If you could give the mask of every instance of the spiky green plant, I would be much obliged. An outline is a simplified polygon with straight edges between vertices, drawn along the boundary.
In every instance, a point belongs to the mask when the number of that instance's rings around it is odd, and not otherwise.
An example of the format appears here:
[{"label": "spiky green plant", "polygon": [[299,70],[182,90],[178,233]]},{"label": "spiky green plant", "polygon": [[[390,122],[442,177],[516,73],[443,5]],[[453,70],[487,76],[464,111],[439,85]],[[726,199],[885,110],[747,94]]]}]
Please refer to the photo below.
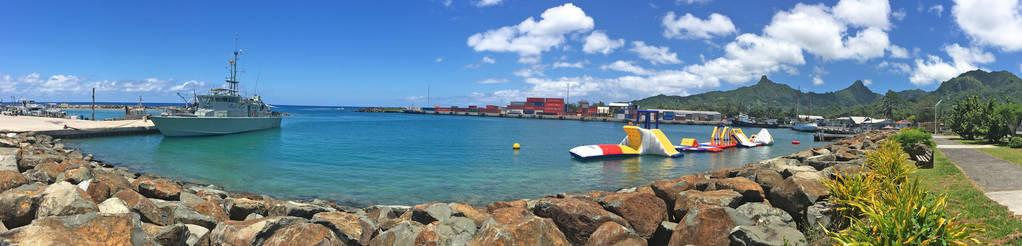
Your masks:
[{"label": "spiky green plant", "polygon": [[916,171],[915,166],[908,163],[908,155],[903,151],[900,143],[894,139],[888,139],[882,143],[877,150],[867,153],[867,161],[866,165],[872,170],[872,174],[876,176],[877,181],[882,182],[890,181],[896,184],[900,184],[904,183],[910,174]]}]

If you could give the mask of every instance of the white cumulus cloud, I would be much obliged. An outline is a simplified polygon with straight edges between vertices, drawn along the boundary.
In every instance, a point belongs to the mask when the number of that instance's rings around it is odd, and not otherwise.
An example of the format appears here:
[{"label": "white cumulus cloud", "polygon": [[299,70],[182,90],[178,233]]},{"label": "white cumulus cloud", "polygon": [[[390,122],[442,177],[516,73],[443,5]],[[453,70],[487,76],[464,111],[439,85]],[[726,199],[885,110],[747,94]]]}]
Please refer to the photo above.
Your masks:
[{"label": "white cumulus cloud", "polygon": [[552,67],[555,68],[583,68],[584,66],[582,62],[568,63],[570,62],[555,62]]},{"label": "white cumulus cloud", "polygon": [[651,72],[639,66],[635,65],[632,61],[627,61],[619,60],[610,64],[602,65],[600,68],[604,70],[611,70],[632,73],[638,75],[647,75]]},{"label": "white cumulus cloud", "polygon": [[509,52],[517,53],[520,57],[519,62],[526,63],[534,63],[539,62],[542,53],[565,42],[565,35],[578,32],[586,32],[593,29],[594,23],[593,19],[585,14],[583,10],[570,3],[548,9],[541,14],[541,18],[538,22],[531,16],[515,26],[507,26],[472,35],[467,39],[467,44],[476,51]]},{"label": "white cumulus cloud", "polygon": [[668,47],[655,46],[651,45],[647,45],[642,41],[632,41],[633,47],[628,50],[636,53],[641,58],[646,60],[655,65],[660,64],[678,64],[682,61],[678,59],[676,53],[670,51]]},{"label": "white cumulus cloud", "polygon": [[942,16],[944,10],[944,6],[939,4],[938,4],[930,7],[927,11],[931,13],[933,13],[939,17],[943,17]]},{"label": "white cumulus cloud", "polygon": [[[830,13],[830,8],[822,4],[814,5],[807,5],[799,3],[791,11],[782,11],[774,15],[772,22],[764,28],[764,33],[771,38],[795,44],[809,52],[827,60],[853,59],[863,61],[871,58],[882,57],[885,51],[890,44],[888,36],[883,30],[887,26],[882,26],[883,22],[864,17],[856,17],[852,13],[844,14],[849,16],[839,18]],[[861,25],[866,27],[856,32],[854,36],[849,34],[849,25]],[[843,0],[839,5],[846,2],[855,0]],[[888,13],[881,15],[886,17]]]},{"label": "white cumulus cloud", "polygon": [[586,37],[585,42],[583,46],[583,51],[586,53],[601,53],[606,55],[623,46],[625,42],[624,39],[611,39],[602,31],[596,30]]},{"label": "white cumulus cloud", "polygon": [[958,25],[972,40],[981,44],[997,47],[1005,51],[1017,51],[1022,50],[1022,7],[1017,0],[956,0],[952,12]]},{"label": "white cumulus cloud", "polygon": [[505,78],[488,78],[484,79],[477,81],[477,83],[482,84],[488,84],[505,83],[510,81],[509,79]]},{"label": "white cumulus cloud", "polygon": [[[476,3],[477,8],[478,7],[486,7],[496,5],[501,3],[503,1],[501,0],[481,0]],[[449,5],[446,1],[445,4],[445,5]]]},{"label": "white cumulus cloud", "polygon": [[676,16],[672,10],[662,19],[662,25],[664,29],[663,36],[667,38],[688,39],[709,39],[715,36],[724,36],[735,33],[736,29],[730,18],[726,16],[717,13],[713,13],[705,20],[700,19],[687,12],[684,16]]},{"label": "white cumulus cloud", "polygon": [[947,63],[937,56],[931,55],[926,60],[920,59],[915,59],[915,67],[909,79],[911,83],[919,86],[928,85],[937,82],[942,82],[968,71],[978,69],[977,64],[984,64],[994,62],[995,58],[992,54],[975,47],[965,48],[956,43],[951,45],[946,45],[944,49],[953,62]]},{"label": "white cumulus cloud", "polygon": [[891,8],[888,0],[843,0],[833,7],[834,16],[846,22],[855,26],[866,27],[876,27],[885,30],[889,28],[890,24],[888,16],[891,14]]}]

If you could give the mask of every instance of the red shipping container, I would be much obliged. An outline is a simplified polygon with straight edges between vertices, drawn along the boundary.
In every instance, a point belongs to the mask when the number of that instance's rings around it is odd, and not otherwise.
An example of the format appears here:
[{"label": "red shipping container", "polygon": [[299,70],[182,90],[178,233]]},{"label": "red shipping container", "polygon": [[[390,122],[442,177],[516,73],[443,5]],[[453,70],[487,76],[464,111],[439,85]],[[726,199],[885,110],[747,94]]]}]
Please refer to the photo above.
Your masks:
[{"label": "red shipping container", "polygon": [[545,102],[545,99],[543,98],[527,98],[526,102],[528,103],[531,102]]},{"label": "red shipping container", "polygon": [[478,107],[474,105],[471,105],[467,108],[471,109],[475,109]]},{"label": "red shipping container", "polygon": [[564,101],[564,99],[562,98],[546,98],[545,102],[549,103],[554,102],[559,103],[563,103]]}]

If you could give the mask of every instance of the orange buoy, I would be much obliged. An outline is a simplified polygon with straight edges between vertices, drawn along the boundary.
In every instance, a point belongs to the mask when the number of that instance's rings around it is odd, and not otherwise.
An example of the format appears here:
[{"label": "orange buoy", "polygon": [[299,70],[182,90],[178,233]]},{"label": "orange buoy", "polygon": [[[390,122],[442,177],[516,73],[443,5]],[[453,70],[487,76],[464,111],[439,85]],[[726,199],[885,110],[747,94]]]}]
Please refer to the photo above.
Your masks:
[{"label": "orange buoy", "polygon": [[797,141],[793,141],[790,143],[795,144],[800,144],[800,141],[795,140]]}]

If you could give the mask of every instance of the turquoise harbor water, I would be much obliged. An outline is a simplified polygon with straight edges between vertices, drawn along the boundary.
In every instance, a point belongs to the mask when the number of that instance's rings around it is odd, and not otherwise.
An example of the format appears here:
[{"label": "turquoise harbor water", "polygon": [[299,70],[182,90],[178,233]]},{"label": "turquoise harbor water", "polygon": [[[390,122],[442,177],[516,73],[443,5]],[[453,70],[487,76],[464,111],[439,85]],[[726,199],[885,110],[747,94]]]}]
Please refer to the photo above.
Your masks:
[{"label": "turquoise harbor water", "polygon": [[[193,182],[214,184],[230,190],[258,192],[289,199],[316,197],[358,205],[383,204],[416,204],[431,201],[463,201],[479,205],[498,200],[535,198],[554,193],[594,190],[611,190],[642,185],[654,180],[731,167],[791,153],[822,144],[813,142],[810,134],[781,129],[770,129],[777,143],[772,146],[745,149],[737,148],[718,153],[689,153],[678,159],[650,156],[622,160],[581,162],[572,159],[567,150],[578,145],[619,143],[625,134],[618,123],[381,113],[357,113],[328,108],[304,107],[282,107],[281,111],[293,114],[285,118],[280,129],[213,137],[167,138],[158,135],[111,137],[66,141],[104,160],[139,171]],[[661,125],[661,129],[677,144],[683,137],[708,138],[711,126]],[[522,143],[521,151],[511,150],[514,142]],[[748,134],[757,133],[759,128],[742,129]],[[790,145],[791,140],[802,140],[802,145]]]}]

